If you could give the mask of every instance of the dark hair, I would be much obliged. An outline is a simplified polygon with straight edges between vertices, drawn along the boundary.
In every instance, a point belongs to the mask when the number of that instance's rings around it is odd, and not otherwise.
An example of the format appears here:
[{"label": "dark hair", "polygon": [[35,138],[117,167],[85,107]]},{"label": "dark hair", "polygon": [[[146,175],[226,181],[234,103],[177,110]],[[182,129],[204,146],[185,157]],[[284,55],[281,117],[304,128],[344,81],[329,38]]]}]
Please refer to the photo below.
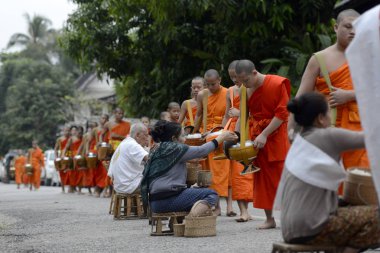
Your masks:
[{"label": "dark hair", "polygon": [[150,134],[155,142],[157,143],[161,142],[165,142],[172,141],[173,136],[174,137],[178,138],[180,136],[182,129],[180,124],[175,122],[171,122],[164,120],[159,120],[153,127],[153,129],[151,129]]},{"label": "dark hair", "polygon": [[308,127],[312,126],[316,118],[321,114],[325,115],[328,110],[328,104],[326,98],[322,94],[315,92],[312,92],[303,94],[299,97],[291,99],[287,105],[288,111],[294,114],[295,121],[301,126]]}]

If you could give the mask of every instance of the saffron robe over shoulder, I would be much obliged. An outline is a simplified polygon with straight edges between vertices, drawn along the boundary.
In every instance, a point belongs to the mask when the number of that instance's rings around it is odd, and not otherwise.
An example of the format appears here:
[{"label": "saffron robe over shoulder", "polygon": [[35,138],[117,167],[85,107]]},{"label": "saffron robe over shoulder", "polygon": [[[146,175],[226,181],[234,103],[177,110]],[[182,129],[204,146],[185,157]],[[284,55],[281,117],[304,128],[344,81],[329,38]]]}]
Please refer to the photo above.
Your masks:
[{"label": "saffron robe over shoulder", "polygon": [[262,169],[258,172],[254,173],[254,207],[267,210],[271,210],[284,165],[285,157],[290,146],[287,133],[287,126],[288,112],[286,107],[290,97],[290,81],[286,78],[275,75],[266,75],[263,84],[253,92],[249,99],[248,104],[251,119],[250,124],[250,135],[253,140],[266,128],[274,117],[284,121],[279,128],[267,137],[267,142],[259,152],[255,161],[256,165]]},{"label": "saffron robe over shoulder", "polygon": [[16,184],[22,184],[22,179],[23,175],[25,172],[26,157],[22,155],[20,156],[18,156],[15,160],[15,165],[14,163],[15,169],[15,180]]},{"label": "saffron robe over shoulder", "polygon": [[[358,107],[356,101],[351,101],[345,104],[344,104],[337,107],[337,112],[336,127],[340,127],[346,129],[356,131],[361,131],[362,129],[360,122]],[[348,64],[346,63],[340,67],[336,70],[328,74],[329,75],[331,82],[334,87],[346,90],[353,90],[353,85]],[[342,154],[343,163],[345,168],[354,167],[358,167],[369,168],[369,161],[365,149],[360,149],[362,150],[349,151]],[[322,77],[318,77],[315,86],[317,90],[326,96],[329,96],[330,92],[326,83],[325,79]]]},{"label": "saffron robe over shoulder", "polygon": [[[122,120],[121,122],[114,125],[110,131],[110,133],[114,133],[125,137],[129,134],[130,130],[130,123]],[[113,150],[117,150],[116,149],[121,142],[123,140],[121,140],[117,138],[110,138],[109,142],[113,148]]]},{"label": "saffron robe over shoulder", "polygon": [[[206,163],[208,168],[212,174],[212,180],[210,188],[214,189],[220,197],[228,197],[228,188],[230,185],[230,160],[212,160],[215,155],[212,151],[208,156]],[[214,128],[222,125],[222,119],[223,119],[226,107],[226,97],[227,89],[222,86],[218,92],[208,97],[207,112],[207,132]]]},{"label": "saffron robe over shoulder", "polygon": [[32,166],[33,166],[33,181],[34,187],[38,189],[40,186],[41,178],[40,180],[41,172],[41,167],[45,166],[44,161],[44,156],[42,150],[38,147],[35,149],[31,149],[30,157]]},{"label": "saffron robe over shoulder", "polygon": [[[244,170],[244,166],[238,162],[234,160],[230,160],[231,174],[232,200],[239,200],[248,202],[252,202],[253,198],[253,174],[241,175],[239,174]],[[232,93],[233,99],[230,98],[232,107],[237,108],[235,109],[240,109],[240,98],[239,94],[233,94],[233,87],[229,87],[229,91],[230,97]],[[230,124],[228,128],[229,131],[235,131],[235,127],[237,122],[238,117],[233,117]]]},{"label": "saffron robe over shoulder", "polygon": [[[64,185],[68,185],[68,173],[64,171],[59,171],[60,178],[61,180],[61,184]],[[66,146],[68,142],[69,138],[61,138],[63,139],[59,139],[59,149],[61,153],[62,153]]]}]

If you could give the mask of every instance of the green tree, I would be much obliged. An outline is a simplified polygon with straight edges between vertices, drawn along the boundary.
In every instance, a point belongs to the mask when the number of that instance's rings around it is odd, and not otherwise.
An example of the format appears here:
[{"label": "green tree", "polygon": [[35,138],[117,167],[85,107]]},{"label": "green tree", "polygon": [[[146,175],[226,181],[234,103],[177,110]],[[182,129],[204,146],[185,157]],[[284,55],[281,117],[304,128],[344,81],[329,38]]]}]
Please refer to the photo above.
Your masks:
[{"label": "green tree", "polygon": [[290,78],[296,85],[300,77],[299,72],[289,72],[290,66],[295,66],[298,60],[299,70],[303,67],[300,57],[309,58],[310,50],[299,50],[298,46],[303,45],[303,41],[308,37],[313,49],[321,46],[318,35],[324,35],[326,31],[322,31],[321,23],[328,23],[331,18],[333,7],[336,1],[310,0],[301,1],[289,0],[273,0],[269,1],[255,0],[238,1],[234,0],[204,0],[200,1],[184,0],[180,1],[164,0],[74,0],[78,5],[78,9],[68,19],[61,42],[62,46],[81,66],[85,70],[95,69],[99,75],[105,73],[118,80],[117,91],[119,104],[128,110],[131,116],[139,116],[143,114],[155,116],[164,109],[169,101],[181,101],[189,96],[189,82],[193,76],[203,74],[206,69],[214,68],[222,72],[224,86],[231,84],[225,70],[231,60],[245,58],[253,59],[259,69],[263,68],[267,72],[281,72]]},{"label": "green tree", "polygon": [[40,44],[44,45],[48,44],[50,36],[49,35],[55,31],[49,28],[52,24],[50,20],[40,15],[34,15],[32,18],[27,12],[24,16],[26,20],[28,28],[28,34],[22,33],[16,33],[12,35],[8,43],[8,48],[17,45],[25,46]]},{"label": "green tree", "polygon": [[17,58],[3,62],[0,73],[0,87],[7,87],[7,91],[3,108],[3,113],[0,114],[0,153],[4,153],[10,148],[26,148],[30,146],[32,139],[38,139],[43,146],[53,147],[56,136],[57,126],[67,121],[65,109],[69,107],[67,97],[73,94],[72,78],[64,72],[58,67],[43,62],[25,58]]}]

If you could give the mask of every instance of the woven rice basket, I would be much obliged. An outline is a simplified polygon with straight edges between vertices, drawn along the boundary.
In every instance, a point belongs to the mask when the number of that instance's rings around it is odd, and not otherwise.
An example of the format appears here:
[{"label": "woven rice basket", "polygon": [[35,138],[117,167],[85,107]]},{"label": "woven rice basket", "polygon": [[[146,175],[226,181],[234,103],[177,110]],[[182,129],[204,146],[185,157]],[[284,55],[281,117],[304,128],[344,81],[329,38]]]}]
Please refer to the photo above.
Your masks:
[{"label": "woven rice basket", "polygon": [[185,227],[184,236],[187,237],[199,237],[216,236],[216,216],[194,217],[185,216]]},{"label": "woven rice basket", "polygon": [[200,187],[209,187],[211,184],[211,180],[212,176],[211,171],[205,170],[199,170],[197,174],[197,185]]},{"label": "woven rice basket", "polygon": [[174,236],[179,237],[183,237],[185,232],[185,224],[174,224],[173,226]]},{"label": "woven rice basket", "polygon": [[187,172],[187,178],[186,180],[187,184],[193,185],[193,184],[197,183],[198,175],[198,171],[202,170],[202,166],[198,163],[191,163],[187,162],[186,164]]},{"label": "woven rice basket", "polygon": [[363,170],[368,172],[368,170],[359,168],[349,168],[348,171],[348,175],[346,180],[344,183],[344,191],[343,196],[344,200],[352,205],[378,205],[378,200],[376,192],[373,181],[371,176],[360,175],[352,173],[351,170],[356,169]]}]

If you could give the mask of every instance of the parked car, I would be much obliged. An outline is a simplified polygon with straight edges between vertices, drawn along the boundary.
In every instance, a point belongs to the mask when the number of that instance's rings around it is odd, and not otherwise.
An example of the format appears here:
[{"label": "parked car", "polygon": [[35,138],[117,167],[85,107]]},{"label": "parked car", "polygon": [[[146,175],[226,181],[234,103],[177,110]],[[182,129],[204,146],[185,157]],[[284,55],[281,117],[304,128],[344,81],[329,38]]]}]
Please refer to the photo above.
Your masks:
[{"label": "parked car", "polygon": [[15,169],[14,165],[15,157],[17,156],[17,152],[14,150],[10,150],[4,157],[3,161],[2,162],[2,170],[0,174],[1,178],[1,181],[5,183],[9,183],[10,180],[14,180],[15,178]]},{"label": "parked car", "polygon": [[44,182],[46,186],[59,186],[60,184],[60,178],[58,173],[56,169],[55,168],[54,161],[55,157],[54,150],[46,150],[44,154],[45,160],[45,166],[44,170],[45,172]]}]

